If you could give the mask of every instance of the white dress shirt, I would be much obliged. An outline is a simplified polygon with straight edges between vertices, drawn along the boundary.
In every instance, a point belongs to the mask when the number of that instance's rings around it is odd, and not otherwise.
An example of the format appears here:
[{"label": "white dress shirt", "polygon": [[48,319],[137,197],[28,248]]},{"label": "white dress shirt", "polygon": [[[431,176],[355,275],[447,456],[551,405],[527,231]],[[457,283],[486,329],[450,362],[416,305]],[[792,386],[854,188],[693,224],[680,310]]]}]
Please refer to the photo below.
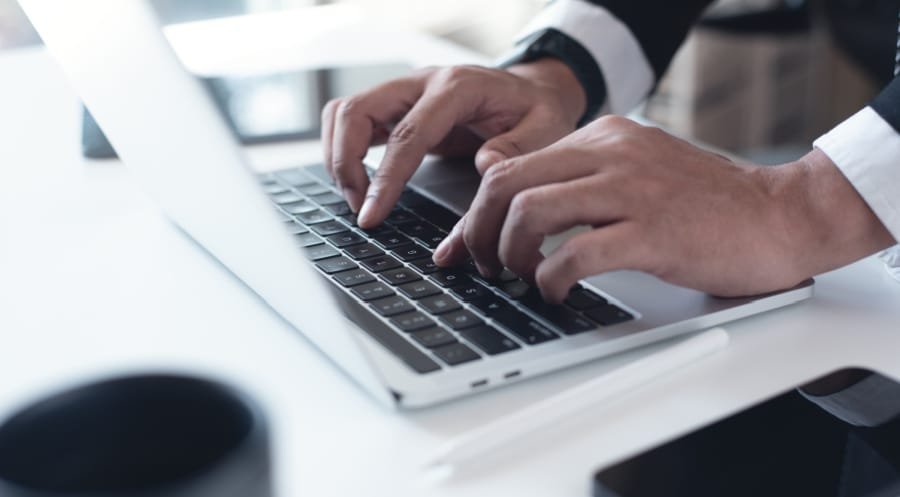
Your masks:
[{"label": "white dress shirt", "polygon": [[[519,40],[552,27],[566,34],[584,46],[601,67],[606,82],[608,99],[605,111],[624,115],[644,100],[655,84],[656,77],[638,41],[626,25],[605,9],[582,0],[558,0],[548,5],[525,29]],[[832,160],[871,208],[896,240],[900,240],[900,134],[873,110],[867,107],[845,121],[813,143]],[[883,395],[887,392],[900,393],[895,384],[875,374],[868,379],[833,395],[821,397],[806,396],[826,410],[852,424],[870,424],[881,421],[900,413],[900,395]],[[900,280],[900,248],[894,247],[881,255],[889,270]]]}]

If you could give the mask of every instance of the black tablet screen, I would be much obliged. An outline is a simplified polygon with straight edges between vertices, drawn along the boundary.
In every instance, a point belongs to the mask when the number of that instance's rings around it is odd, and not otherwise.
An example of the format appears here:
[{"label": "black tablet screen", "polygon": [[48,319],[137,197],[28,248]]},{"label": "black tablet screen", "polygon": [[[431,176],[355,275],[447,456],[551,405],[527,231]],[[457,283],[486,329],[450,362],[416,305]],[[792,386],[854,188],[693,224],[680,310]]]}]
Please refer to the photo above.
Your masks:
[{"label": "black tablet screen", "polygon": [[896,418],[876,427],[855,427],[828,413],[793,389],[775,398],[707,427],[596,473],[594,479],[594,495],[606,497],[646,497],[655,496],[676,497],[751,496],[755,497],[804,496],[829,497],[892,497],[900,495],[900,419]]}]

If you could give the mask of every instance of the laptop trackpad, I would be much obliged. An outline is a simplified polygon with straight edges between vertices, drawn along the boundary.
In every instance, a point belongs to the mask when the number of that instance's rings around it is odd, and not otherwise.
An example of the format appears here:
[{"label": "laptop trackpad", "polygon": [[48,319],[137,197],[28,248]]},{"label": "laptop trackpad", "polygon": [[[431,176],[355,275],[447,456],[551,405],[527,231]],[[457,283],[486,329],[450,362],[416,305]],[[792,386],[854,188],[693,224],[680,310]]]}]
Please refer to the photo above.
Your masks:
[{"label": "laptop trackpad", "polygon": [[427,158],[419,168],[409,182],[413,187],[423,191],[435,200],[460,214],[465,213],[474,197],[481,179],[471,159],[453,159]]}]

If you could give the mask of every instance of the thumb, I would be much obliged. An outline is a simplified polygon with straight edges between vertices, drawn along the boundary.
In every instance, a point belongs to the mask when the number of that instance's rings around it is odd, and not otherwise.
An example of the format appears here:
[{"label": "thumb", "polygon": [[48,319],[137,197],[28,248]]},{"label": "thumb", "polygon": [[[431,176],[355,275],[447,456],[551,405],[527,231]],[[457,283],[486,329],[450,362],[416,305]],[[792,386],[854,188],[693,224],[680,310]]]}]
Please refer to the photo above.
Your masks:
[{"label": "thumb", "polygon": [[495,164],[504,160],[538,150],[551,144],[564,136],[572,130],[543,113],[531,112],[522,119],[517,126],[486,141],[477,152],[475,158],[475,164],[478,171],[482,175]]}]

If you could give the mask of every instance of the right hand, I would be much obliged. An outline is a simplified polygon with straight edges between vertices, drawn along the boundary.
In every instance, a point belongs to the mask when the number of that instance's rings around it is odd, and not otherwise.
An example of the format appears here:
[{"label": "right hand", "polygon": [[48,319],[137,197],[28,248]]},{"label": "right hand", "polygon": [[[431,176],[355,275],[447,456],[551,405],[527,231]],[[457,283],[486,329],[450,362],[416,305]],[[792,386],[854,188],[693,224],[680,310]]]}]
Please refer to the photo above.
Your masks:
[{"label": "right hand", "polygon": [[[358,224],[363,228],[375,227],[387,217],[409,179],[428,153],[459,156],[475,156],[476,169],[482,174],[497,162],[545,147],[574,130],[586,106],[583,89],[566,65],[554,59],[543,59],[532,63],[514,66],[506,70],[469,66],[424,69],[411,76],[394,80],[354,96],[331,100],[322,111],[322,132],[326,168],[341,190],[352,210],[358,213]],[[370,183],[362,162],[370,146],[387,143],[385,156]]]}]

